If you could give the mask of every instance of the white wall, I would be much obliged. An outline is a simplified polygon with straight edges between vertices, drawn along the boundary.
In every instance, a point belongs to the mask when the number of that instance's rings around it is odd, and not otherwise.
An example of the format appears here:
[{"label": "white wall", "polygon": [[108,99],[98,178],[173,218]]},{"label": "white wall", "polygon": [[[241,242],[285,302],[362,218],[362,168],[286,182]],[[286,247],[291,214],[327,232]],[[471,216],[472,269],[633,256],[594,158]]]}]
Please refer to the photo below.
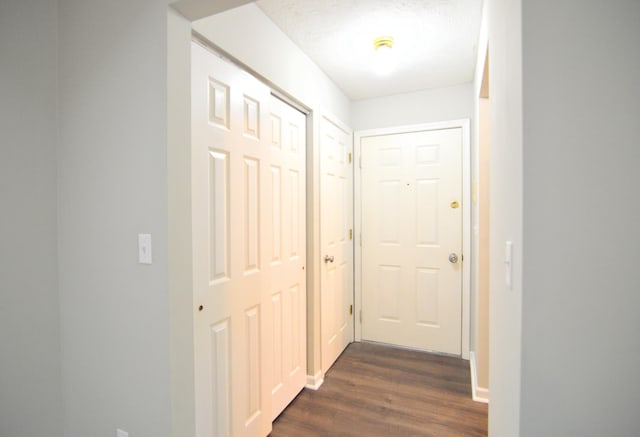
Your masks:
[{"label": "white wall", "polygon": [[640,147],[637,128],[640,117],[640,50],[640,2],[633,0],[611,2],[572,0],[554,3],[552,15],[544,2],[523,0],[524,124],[524,255],[522,342],[522,395],[521,436],[639,435],[640,369],[640,271],[639,231]]},{"label": "white wall", "polygon": [[[167,3],[159,0],[123,0],[92,2],[84,0],[59,0],[59,64],[60,142],[58,157],[59,264],[65,435],[71,437],[112,437],[117,426],[130,432],[131,437],[162,437],[170,434],[169,303],[167,276],[167,141],[166,126],[167,80],[166,71]],[[137,260],[137,233],[151,233],[153,237],[153,265],[138,265]]]},{"label": "white wall", "polygon": [[3,0],[0,4],[0,387],[0,434],[4,437],[38,437],[62,435],[62,418],[60,370],[60,349],[57,272],[56,177],[55,155],[57,138],[57,74],[56,37],[57,28],[56,3],[46,0],[31,1]]},{"label": "white wall", "polygon": [[429,89],[417,92],[356,101],[352,103],[353,130],[361,130],[383,128],[406,125],[426,123],[459,119],[472,118],[473,114],[473,88],[472,83],[442,88]]},{"label": "white wall", "polygon": [[[523,248],[522,229],[522,81],[521,0],[488,0],[490,63],[490,126],[491,138],[490,189],[490,358],[490,383],[489,435],[497,437],[511,437],[519,435],[520,415],[521,349],[521,317]],[[508,290],[505,282],[504,261],[505,243],[509,239],[514,245],[513,288]]]},{"label": "white wall", "polygon": [[324,108],[332,112],[344,123],[351,124],[350,101],[338,87],[254,4],[248,4],[192,23],[194,29],[228,53],[252,69],[264,78],[300,101],[312,110]]}]

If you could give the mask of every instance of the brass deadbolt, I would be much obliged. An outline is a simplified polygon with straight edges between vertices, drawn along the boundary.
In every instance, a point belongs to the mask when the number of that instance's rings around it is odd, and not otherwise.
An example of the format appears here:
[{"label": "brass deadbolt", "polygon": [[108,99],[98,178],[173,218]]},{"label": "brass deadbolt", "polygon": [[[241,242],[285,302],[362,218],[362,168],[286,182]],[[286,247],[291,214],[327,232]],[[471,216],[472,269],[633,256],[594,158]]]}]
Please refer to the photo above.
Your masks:
[{"label": "brass deadbolt", "polygon": [[452,201],[450,205],[452,209],[457,209],[459,206],[459,202],[457,201]]}]

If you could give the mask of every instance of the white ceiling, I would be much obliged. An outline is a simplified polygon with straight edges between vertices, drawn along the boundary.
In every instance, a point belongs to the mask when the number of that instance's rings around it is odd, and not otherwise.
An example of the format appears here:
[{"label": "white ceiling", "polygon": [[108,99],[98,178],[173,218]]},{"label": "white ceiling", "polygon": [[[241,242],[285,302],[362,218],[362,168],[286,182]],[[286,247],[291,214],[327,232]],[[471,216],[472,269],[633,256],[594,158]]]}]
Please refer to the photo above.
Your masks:
[{"label": "white ceiling", "polygon": [[[481,17],[482,0],[259,0],[255,4],[353,100],[390,95],[471,82],[473,78]],[[381,77],[372,72],[373,38],[390,34],[394,39],[393,50],[398,60],[397,69],[389,76]]]}]

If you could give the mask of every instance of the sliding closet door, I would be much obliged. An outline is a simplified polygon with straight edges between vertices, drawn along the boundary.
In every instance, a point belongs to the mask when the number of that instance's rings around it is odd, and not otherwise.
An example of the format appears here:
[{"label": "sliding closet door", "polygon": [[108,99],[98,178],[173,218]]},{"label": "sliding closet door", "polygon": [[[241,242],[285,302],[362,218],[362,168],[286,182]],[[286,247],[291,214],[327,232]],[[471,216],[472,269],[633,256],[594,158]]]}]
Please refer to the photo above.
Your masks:
[{"label": "sliding closet door", "polygon": [[197,436],[266,436],[271,429],[271,421],[303,388],[306,378],[305,182],[305,116],[272,96],[268,87],[250,75],[195,42],[192,47],[192,166],[194,273],[194,306],[195,400]]},{"label": "sliding closet door", "polygon": [[271,416],[274,420],[302,389],[306,383],[306,279],[305,264],[306,260],[305,177],[305,115],[273,96],[270,101],[269,145],[270,149],[269,186],[268,213],[266,219],[268,223],[268,245],[269,303],[266,309],[270,314],[272,325],[270,353],[272,357],[272,377],[271,381],[272,407]]}]

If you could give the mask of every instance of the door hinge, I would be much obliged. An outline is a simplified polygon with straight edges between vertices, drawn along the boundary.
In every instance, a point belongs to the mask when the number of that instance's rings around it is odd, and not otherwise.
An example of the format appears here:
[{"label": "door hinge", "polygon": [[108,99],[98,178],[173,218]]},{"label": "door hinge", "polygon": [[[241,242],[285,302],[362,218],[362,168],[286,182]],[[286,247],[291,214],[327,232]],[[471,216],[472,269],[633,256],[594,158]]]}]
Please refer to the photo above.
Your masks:
[{"label": "door hinge", "polygon": [[352,162],[352,154],[350,151],[348,155],[348,161],[350,165]]},{"label": "door hinge", "polygon": [[359,159],[359,168],[362,169],[362,157],[360,154]]},{"label": "door hinge", "polygon": [[353,305],[350,305],[349,312],[350,315],[353,315]]},{"label": "door hinge", "polygon": [[352,240],[353,238],[353,231],[351,228],[349,231],[349,240]]},{"label": "door hinge", "polygon": [[363,319],[362,310],[360,310],[359,313],[359,320],[361,324],[362,322],[362,317]]}]

